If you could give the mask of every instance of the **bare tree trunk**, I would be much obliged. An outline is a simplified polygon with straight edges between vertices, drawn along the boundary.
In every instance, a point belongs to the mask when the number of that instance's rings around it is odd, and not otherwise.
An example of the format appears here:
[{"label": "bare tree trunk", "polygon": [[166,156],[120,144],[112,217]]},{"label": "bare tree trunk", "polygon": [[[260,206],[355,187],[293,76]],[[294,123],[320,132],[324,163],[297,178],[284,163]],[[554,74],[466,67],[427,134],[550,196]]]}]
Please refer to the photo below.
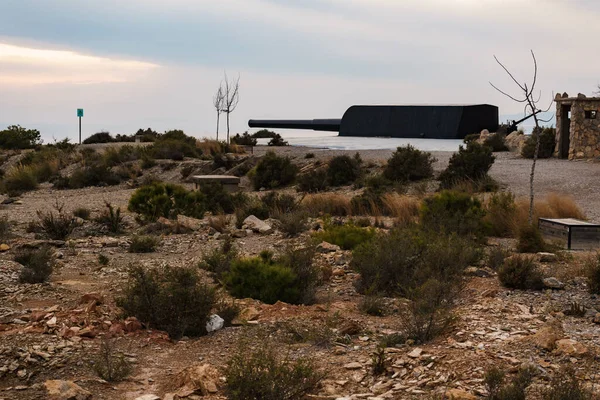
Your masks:
[{"label": "bare tree trunk", "polygon": [[534,203],[534,183],[535,169],[538,158],[540,145],[541,133],[539,128],[539,124],[538,120],[537,115],[534,114],[534,118],[537,132],[536,142],[533,160],[531,169],[530,178],[530,195],[529,214],[528,219],[529,225],[533,225]]},{"label": "bare tree trunk", "polygon": [[227,143],[229,143],[230,130],[230,126],[229,122],[230,120],[229,118],[230,114],[229,112],[225,113],[227,114]]},{"label": "bare tree trunk", "polygon": [[216,137],[217,142],[219,138],[219,128],[220,114],[221,113],[217,112],[217,120]]}]

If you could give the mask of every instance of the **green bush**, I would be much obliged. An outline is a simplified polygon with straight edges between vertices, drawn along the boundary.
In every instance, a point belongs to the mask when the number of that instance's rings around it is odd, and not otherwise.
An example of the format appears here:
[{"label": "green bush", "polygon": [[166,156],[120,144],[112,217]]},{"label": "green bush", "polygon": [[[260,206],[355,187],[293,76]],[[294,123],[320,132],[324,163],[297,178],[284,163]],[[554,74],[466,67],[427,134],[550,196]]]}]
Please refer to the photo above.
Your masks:
[{"label": "green bush", "polygon": [[533,159],[538,135],[540,135],[540,145],[538,154],[538,158],[551,158],[554,152],[556,143],[556,132],[555,128],[549,127],[543,127],[539,129],[535,128],[532,134],[526,140],[521,153],[523,157]]},{"label": "green bush", "polygon": [[498,277],[503,286],[513,289],[527,289],[538,290],[544,287],[541,273],[537,267],[533,258],[528,256],[519,255],[515,255],[506,259],[503,265],[498,272]]},{"label": "green bush", "polygon": [[323,241],[340,246],[343,250],[352,250],[361,244],[369,241],[375,237],[375,230],[371,228],[364,228],[358,227],[351,223],[340,225],[330,223],[326,223],[323,231],[315,233],[313,236],[319,241]]},{"label": "green bush", "polygon": [[373,239],[357,247],[353,252],[351,267],[360,273],[360,280],[356,283],[358,291],[362,293],[382,293],[393,295],[407,296],[413,290],[424,284],[430,279],[436,279],[441,282],[447,282],[449,286],[459,281],[465,268],[477,262],[480,257],[480,252],[466,239],[456,236],[447,236],[436,232],[411,227],[400,229],[396,228],[388,233],[380,233]]},{"label": "green bush", "polygon": [[247,343],[241,343],[238,349],[228,362],[225,372],[227,385],[226,390],[228,398],[232,400],[301,400],[317,388],[324,375],[311,360],[301,357],[292,359],[288,356],[282,356],[281,349],[269,344],[256,346],[251,346]]},{"label": "green bush", "polygon": [[504,371],[494,366],[489,369],[485,372],[484,381],[488,391],[488,395],[487,399],[492,400],[527,400],[526,391],[531,384],[535,373],[535,367],[525,366],[520,367],[515,377],[510,382],[506,382],[506,375]]},{"label": "green bush", "polygon": [[451,191],[443,191],[425,199],[422,204],[420,213],[421,223],[426,227],[435,231],[441,231],[447,233],[455,233],[461,235],[474,235],[479,237],[483,235],[485,231],[483,220],[485,212],[479,200],[466,193]]},{"label": "green bush", "polygon": [[103,266],[107,266],[109,264],[110,260],[107,256],[103,254],[99,254],[98,256],[98,260],[99,264]]},{"label": "green bush", "polygon": [[510,151],[506,145],[505,140],[505,135],[501,133],[493,133],[488,136],[484,142],[484,145],[492,148],[492,152],[501,152]]},{"label": "green bush", "polygon": [[101,131],[92,135],[85,139],[82,143],[85,144],[108,143],[113,142],[115,141],[111,134],[109,132],[105,131]]},{"label": "green bush", "polygon": [[494,246],[488,252],[486,265],[490,268],[495,271],[499,270],[504,264],[505,259],[510,255],[510,251],[502,246]]},{"label": "green bush", "polygon": [[262,188],[269,189],[277,188],[291,183],[295,180],[298,168],[291,161],[288,157],[279,157],[273,152],[269,151],[258,163],[254,171],[252,179],[255,190],[258,190]]},{"label": "green bush", "polygon": [[224,274],[224,282],[227,289],[232,296],[239,298],[253,298],[268,304],[273,304],[278,301],[290,303],[300,303],[301,295],[299,288],[294,285],[297,278],[293,271],[289,268],[275,262],[272,258],[262,257],[254,257],[234,260],[231,265],[230,271]]},{"label": "green bush", "polygon": [[206,323],[216,300],[215,290],[206,285],[201,283],[196,267],[182,267],[174,268],[170,267],[148,270],[141,266],[131,266],[129,273],[129,278],[124,290],[123,296],[117,300],[117,304],[124,310],[126,316],[134,316],[143,323],[154,329],[165,330],[174,340],[183,336],[195,337],[206,334]]},{"label": "green bush", "polygon": [[489,232],[492,236],[501,237],[509,237],[513,234],[516,215],[516,209],[515,198],[513,194],[509,192],[493,193],[486,204],[486,213],[484,220],[488,226]]},{"label": "green bush", "polygon": [[419,150],[410,145],[402,147],[398,147],[389,160],[383,174],[388,180],[405,182],[408,181],[417,181],[429,178],[433,176],[433,164],[436,160],[430,153]]},{"label": "green bush", "polygon": [[9,170],[2,181],[2,191],[12,197],[18,196],[26,192],[36,190],[38,187],[38,183],[34,169],[30,166],[18,166]]},{"label": "green bush", "polygon": [[451,188],[458,183],[465,181],[478,181],[485,178],[495,160],[490,147],[481,145],[476,142],[468,142],[466,147],[460,146],[458,152],[453,154],[450,159],[448,167],[440,174],[441,187],[445,189]]},{"label": "green bush", "polygon": [[271,191],[264,195],[261,199],[262,203],[269,208],[269,214],[286,213],[294,211],[297,207],[297,203],[296,199],[293,195],[285,194],[281,194],[275,191]]},{"label": "green bush", "polygon": [[131,237],[131,242],[129,246],[129,252],[134,253],[147,253],[154,252],[160,241],[158,238],[151,236],[136,236]]},{"label": "green bush", "polygon": [[75,170],[69,178],[56,180],[54,186],[60,189],[76,189],[93,186],[112,186],[117,185],[121,182],[121,178],[111,170],[108,166],[98,163],[99,164],[94,163]]},{"label": "green bush", "polygon": [[316,169],[299,175],[297,181],[298,179],[298,191],[312,193],[314,193],[326,190],[328,186],[327,183],[327,174],[326,170],[321,168],[322,169]]},{"label": "green bush", "polygon": [[310,159],[315,158],[315,154],[311,152],[307,153],[306,153],[304,157],[306,159]]},{"label": "green bush", "polygon": [[235,210],[234,198],[233,200],[231,193],[227,191],[221,183],[215,182],[200,184],[199,192],[203,195],[205,202],[206,210],[212,212],[213,214],[222,213],[230,214]]},{"label": "green bush", "polygon": [[477,141],[481,136],[481,134],[479,133],[475,133],[473,134],[469,134],[464,137],[463,142],[466,144],[473,141]]},{"label": "green bush", "polygon": [[543,252],[547,250],[548,246],[544,240],[537,226],[526,223],[522,223],[519,227],[517,237],[517,250],[521,253],[534,253]]},{"label": "green bush", "polygon": [[247,205],[235,209],[235,214],[236,220],[235,222],[236,228],[241,229],[244,221],[248,216],[253,215],[258,218],[263,220],[269,218],[270,214],[270,210],[268,206],[262,202],[254,201],[250,201]]},{"label": "green bush", "polygon": [[141,187],[135,191],[129,201],[128,210],[140,214],[143,220],[148,221],[155,221],[160,217],[173,218],[180,214],[196,218],[202,218],[206,210],[206,199],[203,193],[196,191],[188,191],[181,186],[172,184],[154,183],[155,184]]},{"label": "green bush", "polygon": [[156,140],[152,146],[151,151],[152,157],[156,159],[169,159],[177,161],[181,161],[186,157],[198,158],[199,154],[195,146],[183,141],[175,140]]},{"label": "green bush", "polygon": [[280,134],[275,134],[275,136],[268,142],[268,146],[289,146],[289,143],[282,138]]},{"label": "green bush", "polygon": [[385,302],[382,296],[370,294],[366,294],[361,300],[358,305],[359,310],[364,313],[368,315],[375,316],[384,316],[386,312],[386,306]]},{"label": "green bush", "polygon": [[256,146],[257,144],[257,139],[251,135],[248,134],[248,132],[244,132],[244,133],[240,135],[239,133],[230,138],[231,143],[234,144],[248,146]]},{"label": "green bush", "polygon": [[347,155],[340,155],[342,156],[337,156],[331,159],[328,165],[326,173],[328,184],[332,186],[341,186],[353,183],[361,176],[361,162],[360,157],[356,157],[352,158]]},{"label": "green bush", "polygon": [[38,249],[26,249],[18,251],[14,257],[14,261],[24,266],[19,275],[19,281],[23,283],[42,283],[48,280],[53,271],[54,263],[54,259],[51,248],[47,246],[45,246]]},{"label": "green bush", "polygon": [[276,132],[268,130],[269,129],[262,129],[252,134],[253,139],[254,138],[274,138],[278,135]]},{"label": "green bush", "polygon": [[316,251],[315,246],[310,246],[295,248],[289,245],[280,256],[276,260],[277,262],[293,271],[296,277],[294,284],[298,289],[300,293],[299,303],[307,305],[314,304],[316,288],[322,281],[322,274],[320,269],[314,263],[314,259]]},{"label": "green bush", "polygon": [[0,148],[12,150],[15,149],[28,149],[33,148],[40,144],[41,144],[41,135],[39,131],[35,129],[27,129],[17,125],[11,125],[4,130],[0,131]]}]

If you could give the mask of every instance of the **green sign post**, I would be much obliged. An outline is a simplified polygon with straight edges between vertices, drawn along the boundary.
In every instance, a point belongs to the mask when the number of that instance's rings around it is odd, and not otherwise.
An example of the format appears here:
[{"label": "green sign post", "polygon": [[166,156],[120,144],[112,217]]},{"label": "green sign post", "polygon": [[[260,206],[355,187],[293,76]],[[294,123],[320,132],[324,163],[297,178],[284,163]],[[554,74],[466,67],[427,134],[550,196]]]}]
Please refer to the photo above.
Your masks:
[{"label": "green sign post", "polygon": [[77,116],[79,120],[79,144],[81,144],[82,143],[81,138],[81,120],[84,115],[84,110],[82,109],[77,109]]}]

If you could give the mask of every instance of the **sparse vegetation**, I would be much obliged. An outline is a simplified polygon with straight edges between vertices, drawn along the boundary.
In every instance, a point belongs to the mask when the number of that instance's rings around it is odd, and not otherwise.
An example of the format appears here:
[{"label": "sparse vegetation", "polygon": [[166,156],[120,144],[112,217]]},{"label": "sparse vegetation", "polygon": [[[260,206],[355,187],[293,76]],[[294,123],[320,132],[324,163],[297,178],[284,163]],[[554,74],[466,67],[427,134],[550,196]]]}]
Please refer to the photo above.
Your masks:
[{"label": "sparse vegetation", "polygon": [[168,267],[148,270],[138,265],[130,268],[128,282],[124,289],[123,296],[117,300],[117,304],[122,308],[127,316],[134,316],[149,327],[166,331],[172,338],[177,339],[183,336],[200,336],[206,334],[206,322],[215,303],[216,299],[214,290],[201,282],[196,267],[180,267],[176,268]]},{"label": "sparse vegetation", "polygon": [[255,168],[252,175],[252,179],[255,190],[258,190],[262,188],[271,189],[281,187],[290,184],[295,180],[297,172],[297,168],[288,157],[282,157],[278,156],[273,152],[267,152],[265,156],[261,159]]},{"label": "sparse vegetation", "polygon": [[484,383],[487,385],[488,394],[487,400],[526,400],[526,390],[532,383],[535,372],[535,368],[530,366],[524,366],[519,369],[515,377],[510,382],[506,382],[506,373],[497,367],[492,367],[486,371],[484,378]]},{"label": "sparse vegetation", "polygon": [[502,237],[509,237],[513,234],[517,223],[516,218],[517,212],[514,195],[509,192],[502,192],[492,194],[485,204],[485,210],[486,212],[484,220],[488,228],[489,233],[493,236]]},{"label": "sparse vegetation", "polygon": [[503,265],[498,272],[498,277],[503,286],[513,289],[521,289],[525,290],[529,289],[534,290],[539,290],[543,288],[542,275],[535,263],[534,257],[522,255],[513,255],[512,257],[506,258]]},{"label": "sparse vegetation", "polygon": [[222,245],[211,250],[203,255],[203,260],[199,263],[199,267],[208,271],[212,272],[217,280],[222,280],[224,274],[229,272],[231,269],[231,265],[234,260],[238,259],[239,255],[238,250],[234,247],[233,243],[230,239],[224,241]]},{"label": "sparse vegetation", "polygon": [[79,207],[81,208],[78,208],[73,211],[73,215],[78,218],[80,218],[84,220],[88,220],[90,218],[91,212],[88,208],[83,207]]},{"label": "sparse vegetation", "polygon": [[14,261],[24,266],[19,275],[19,281],[22,283],[43,283],[47,281],[53,272],[54,262],[54,258],[52,250],[50,247],[45,246],[38,249],[24,249],[19,251],[15,254]]},{"label": "sparse vegetation", "polygon": [[98,256],[98,260],[99,264],[103,266],[107,266],[108,265],[110,261],[108,257],[107,256],[103,254],[99,254]]},{"label": "sparse vegetation", "polygon": [[308,220],[307,216],[305,212],[301,210],[297,211],[279,212],[273,216],[278,220],[278,226],[281,231],[288,237],[293,237],[297,236],[308,229]]},{"label": "sparse vegetation", "polygon": [[594,256],[591,256],[586,262],[586,273],[587,277],[588,289],[592,294],[600,294],[600,253],[598,253]]},{"label": "sparse vegetation", "polygon": [[319,192],[326,190],[328,186],[327,182],[327,171],[322,168],[317,169],[298,175],[297,179],[298,181],[298,191],[310,193],[314,193]]},{"label": "sparse vegetation", "polygon": [[180,214],[196,218],[202,218],[206,209],[206,200],[203,192],[193,191],[188,191],[181,186],[172,184],[155,183],[151,185],[141,187],[135,191],[129,201],[128,210],[139,214],[144,221],[155,221],[160,217],[173,218]]},{"label": "sparse vegetation", "polygon": [[280,134],[275,134],[268,143],[268,146],[287,146],[290,144],[285,140],[284,140]]},{"label": "sparse vegetation", "polygon": [[490,147],[493,152],[504,152],[509,150],[505,142],[505,135],[502,133],[493,133],[488,136],[484,142],[484,145]]},{"label": "sparse vegetation", "polygon": [[358,305],[359,310],[364,313],[368,315],[375,316],[381,316],[385,315],[386,307],[385,300],[384,302],[383,297],[377,294],[367,293],[361,300]]},{"label": "sparse vegetation", "polygon": [[510,255],[510,251],[506,248],[501,246],[494,246],[488,252],[486,265],[490,268],[495,271],[499,270],[504,264],[505,259]]},{"label": "sparse vegetation", "polygon": [[584,387],[577,377],[574,368],[570,366],[567,366],[556,372],[549,386],[543,393],[543,400],[590,400],[594,398],[591,392]]},{"label": "sparse vegetation", "polygon": [[107,228],[109,232],[117,234],[123,232],[123,218],[121,215],[121,211],[120,207],[115,209],[110,203],[106,202],[106,208],[100,216],[96,218],[96,222],[97,222],[103,225]]},{"label": "sparse vegetation", "polygon": [[7,194],[11,197],[16,197],[26,192],[36,190],[38,187],[38,183],[33,168],[29,166],[16,166],[8,171],[4,177],[1,184],[2,192]]},{"label": "sparse vegetation", "polygon": [[289,351],[283,355],[280,349],[276,349],[273,345],[265,344],[254,347],[247,343],[242,343],[229,361],[225,371],[228,398],[234,400],[301,400],[308,394],[315,390],[324,377],[324,373],[320,371],[312,360],[302,357],[291,358]]},{"label": "sparse vegetation", "polygon": [[546,251],[548,247],[541,234],[538,227],[536,225],[522,224],[521,225],[518,230],[517,240],[517,250],[521,253],[534,253]]},{"label": "sparse vegetation", "polygon": [[147,253],[154,252],[160,241],[157,237],[146,235],[142,236],[136,235],[131,238],[131,241],[129,247],[129,252],[134,253]]},{"label": "sparse vegetation", "polygon": [[323,193],[325,194],[308,195],[302,200],[301,205],[311,216],[322,216],[326,215],[333,216],[346,216],[351,215],[352,211],[351,203],[349,198],[341,194],[333,193]]},{"label": "sparse vegetation", "polygon": [[92,365],[95,372],[99,377],[109,382],[118,382],[123,380],[131,374],[133,367],[131,363],[126,358],[124,354],[116,349],[116,345],[114,339],[103,339],[100,344],[100,348],[96,356]]},{"label": "sparse vegetation", "polygon": [[436,160],[430,153],[419,150],[410,145],[402,147],[398,147],[389,160],[384,171],[384,177],[392,181],[399,181],[403,182],[410,181],[417,181],[429,178],[433,176],[433,164]]},{"label": "sparse vegetation", "polygon": [[38,220],[33,227],[35,232],[41,233],[50,239],[55,240],[65,240],[73,231],[78,225],[78,224],[74,216],[69,214],[64,211],[64,205],[56,203],[54,207],[56,212],[51,211],[47,212],[37,211]]}]

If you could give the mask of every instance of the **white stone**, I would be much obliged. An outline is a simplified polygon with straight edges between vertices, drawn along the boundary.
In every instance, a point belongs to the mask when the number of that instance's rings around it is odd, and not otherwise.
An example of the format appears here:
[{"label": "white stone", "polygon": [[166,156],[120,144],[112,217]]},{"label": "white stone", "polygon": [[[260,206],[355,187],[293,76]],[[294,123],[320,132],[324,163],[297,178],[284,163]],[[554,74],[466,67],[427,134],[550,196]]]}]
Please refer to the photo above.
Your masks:
[{"label": "white stone", "polygon": [[222,329],[224,325],[225,320],[218,315],[214,314],[209,317],[207,322],[206,325],[206,329],[208,333]]},{"label": "white stone", "polygon": [[253,215],[250,215],[245,219],[243,223],[245,226],[253,231],[258,232],[262,234],[269,234],[273,232],[273,228],[270,225]]}]

